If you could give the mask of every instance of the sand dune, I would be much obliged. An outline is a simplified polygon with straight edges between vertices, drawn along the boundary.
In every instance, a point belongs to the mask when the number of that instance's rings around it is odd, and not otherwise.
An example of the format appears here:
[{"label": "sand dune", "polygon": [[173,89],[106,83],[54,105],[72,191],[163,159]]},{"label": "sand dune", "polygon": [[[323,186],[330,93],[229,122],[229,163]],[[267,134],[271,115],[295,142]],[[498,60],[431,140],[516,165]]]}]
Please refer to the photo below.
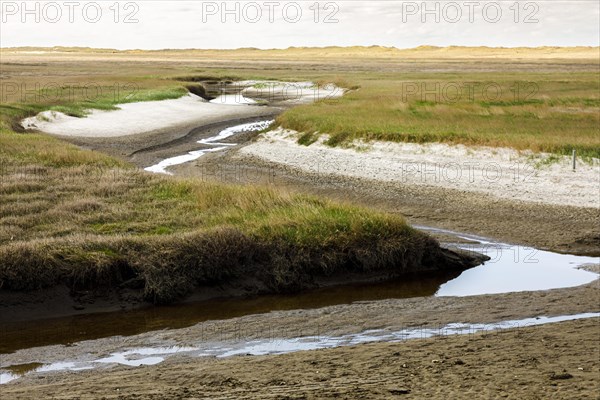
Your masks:
[{"label": "sand dune", "polygon": [[28,118],[22,121],[23,128],[34,129],[56,135],[95,138],[100,138],[126,136],[151,132],[163,129],[180,127],[188,125],[192,128],[202,123],[208,123],[229,118],[239,118],[272,113],[272,109],[265,107],[242,107],[230,104],[218,104],[210,103],[195,95],[189,94],[178,99],[124,104],[119,106],[119,110],[111,111],[92,110],[88,116],[84,118],[71,117],[59,112],[46,111],[34,117]]}]

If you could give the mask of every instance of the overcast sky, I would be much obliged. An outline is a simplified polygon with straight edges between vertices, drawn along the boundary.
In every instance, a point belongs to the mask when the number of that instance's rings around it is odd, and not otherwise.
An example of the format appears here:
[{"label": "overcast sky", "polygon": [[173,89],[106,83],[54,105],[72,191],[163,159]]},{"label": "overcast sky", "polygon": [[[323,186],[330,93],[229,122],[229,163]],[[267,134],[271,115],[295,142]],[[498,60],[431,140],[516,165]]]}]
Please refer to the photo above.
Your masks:
[{"label": "overcast sky", "polygon": [[599,46],[600,4],[597,0],[539,1],[512,0],[480,1],[475,0],[427,1],[425,11],[422,1],[369,1],[365,0],[343,1],[226,1],[121,1],[114,7],[115,1],[83,1],[29,2],[1,0],[0,7],[2,22],[0,30],[0,45],[4,47],[27,46],[82,46],[126,49],[197,48],[237,48],[241,47],[284,48],[291,46],[322,46],[379,45],[407,48],[423,45],[507,46]]}]

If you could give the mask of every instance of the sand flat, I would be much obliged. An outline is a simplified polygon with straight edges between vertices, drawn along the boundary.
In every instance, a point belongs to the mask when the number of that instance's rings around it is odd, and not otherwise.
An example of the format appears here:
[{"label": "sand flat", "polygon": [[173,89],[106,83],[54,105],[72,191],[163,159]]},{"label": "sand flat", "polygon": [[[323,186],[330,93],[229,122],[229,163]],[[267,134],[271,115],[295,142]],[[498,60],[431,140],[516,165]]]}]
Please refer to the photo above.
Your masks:
[{"label": "sand flat", "polygon": [[304,172],[373,180],[375,182],[389,182],[426,187],[451,188],[465,192],[486,194],[497,198],[546,204],[596,208],[600,206],[600,164],[597,159],[592,163],[584,163],[580,159],[573,173],[570,157],[565,157],[558,161],[546,164],[542,160],[549,155],[520,152],[507,148],[473,147],[435,143],[424,144],[379,142],[365,143],[355,143],[347,148],[325,146],[326,135],[309,147],[297,144],[298,133],[290,130],[278,129],[262,135],[261,139],[241,149],[241,154],[288,166]]},{"label": "sand flat", "polygon": [[28,118],[22,121],[23,128],[34,129],[51,134],[70,137],[97,138],[104,138],[136,135],[166,129],[187,126],[193,127],[202,124],[228,119],[240,118],[271,113],[272,109],[265,107],[210,103],[192,93],[180,98],[158,101],[130,103],[119,105],[119,110],[107,111],[91,110],[89,115],[84,118],[71,117],[59,112],[46,111],[34,117]]}]

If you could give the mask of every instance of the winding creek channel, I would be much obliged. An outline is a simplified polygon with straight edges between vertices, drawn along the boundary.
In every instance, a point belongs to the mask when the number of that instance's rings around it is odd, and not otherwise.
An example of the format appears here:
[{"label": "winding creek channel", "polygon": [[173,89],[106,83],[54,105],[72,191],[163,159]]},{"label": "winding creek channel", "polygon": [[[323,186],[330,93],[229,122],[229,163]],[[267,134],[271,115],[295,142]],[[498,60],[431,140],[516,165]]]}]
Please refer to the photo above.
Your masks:
[{"label": "winding creek channel", "polygon": [[[599,318],[600,313],[595,312],[549,317],[541,315],[529,318],[505,320],[491,324],[475,323],[451,323],[437,328],[411,327],[396,331],[385,329],[372,329],[353,334],[339,335],[305,335],[277,339],[254,337],[243,340],[206,341],[199,337],[191,347],[157,342],[103,354],[96,354],[86,351],[86,343],[102,338],[113,338],[116,349],[122,349],[127,336],[160,330],[189,327],[201,322],[227,319],[279,310],[305,310],[350,303],[416,297],[456,297],[524,291],[535,291],[578,286],[595,281],[599,275],[579,268],[583,265],[599,263],[599,258],[562,254],[490,241],[480,237],[468,235],[456,235],[473,243],[457,245],[461,248],[485,253],[492,258],[480,266],[464,271],[458,276],[437,276],[379,283],[357,284],[325,288],[293,295],[270,295],[251,298],[232,298],[111,313],[92,314],[36,321],[5,324],[2,328],[1,352],[6,355],[24,349],[56,345],[81,347],[80,354],[61,360],[44,359],[44,353],[28,352],[28,358],[18,357],[19,363],[9,361],[9,357],[0,357],[0,383],[5,384],[27,374],[44,374],[59,371],[75,371],[119,365],[136,366],[157,364],[174,355],[194,357],[225,357],[243,354],[261,355],[345,346],[378,341],[398,341],[442,335],[468,334],[516,328],[584,318]],[[433,232],[433,228],[419,227]]]},{"label": "winding creek channel", "polygon": [[[598,274],[582,269],[583,264],[599,264],[599,258],[563,254],[505,243],[498,243],[486,238],[421,226],[417,229],[450,234],[462,240],[452,245],[488,255],[491,259],[483,264],[458,274],[428,276],[376,283],[354,284],[324,288],[293,295],[268,295],[250,298],[230,298],[117,312],[83,315],[35,321],[4,323],[0,330],[0,384],[5,384],[28,374],[46,374],[58,371],[76,371],[124,365],[132,367],[157,364],[174,355],[190,357],[225,357],[243,354],[261,355],[346,346],[378,341],[399,341],[443,335],[456,335],[509,329],[586,318],[599,318],[600,313],[594,312],[548,317],[540,314],[529,318],[504,320],[491,324],[454,322],[435,329],[428,327],[411,327],[400,330],[372,329],[353,334],[301,335],[279,339],[255,337],[234,341],[197,338],[185,345],[154,340],[143,346],[126,346],[128,337],[161,330],[173,330],[192,326],[207,321],[224,320],[276,311],[295,310],[299,312],[336,305],[392,299],[472,296],[529,291],[538,291],[579,286],[598,280]],[[236,134],[264,130],[272,124],[272,119],[230,126],[211,137],[195,141],[187,153],[164,159],[144,169],[150,172],[170,174],[169,167],[193,161],[208,153],[228,150],[237,144],[230,141]],[[21,356],[19,351],[51,346],[63,346],[77,349],[63,356],[48,357],[48,351],[27,351]],[[115,344],[113,350],[89,351],[87,343],[111,337]]]}]

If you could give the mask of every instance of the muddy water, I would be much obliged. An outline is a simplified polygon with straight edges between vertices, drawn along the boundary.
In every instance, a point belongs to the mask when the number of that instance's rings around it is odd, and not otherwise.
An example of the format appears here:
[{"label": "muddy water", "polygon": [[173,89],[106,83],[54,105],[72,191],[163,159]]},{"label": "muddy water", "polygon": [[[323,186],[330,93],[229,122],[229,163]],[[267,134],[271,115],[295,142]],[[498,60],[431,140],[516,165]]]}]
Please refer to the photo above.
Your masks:
[{"label": "muddy water", "polygon": [[0,372],[0,384],[7,383],[19,377],[31,372],[38,371],[45,364],[36,362],[31,363],[12,365],[3,367],[4,372]]},{"label": "muddy water", "polygon": [[459,275],[457,273],[433,276],[376,283],[345,285],[319,289],[294,295],[267,295],[251,298],[216,299],[207,301],[169,306],[152,307],[129,311],[83,315],[61,318],[14,323],[5,323],[0,326],[0,353],[7,353],[26,348],[57,344],[65,344],[117,335],[127,336],[160,329],[188,327],[203,321],[224,319],[279,310],[306,309],[363,301],[430,296],[434,295],[441,285]]},{"label": "muddy water", "polygon": [[425,227],[417,228],[431,232],[438,232],[452,235],[473,242],[467,245],[461,244],[455,244],[460,248],[489,256],[490,260],[479,266],[462,272],[458,277],[442,285],[435,295],[440,296],[469,296],[527,291],[537,291],[579,286],[592,282],[598,278],[598,274],[582,269],[582,265],[600,264],[600,257],[592,257],[564,254],[541,250],[532,247],[493,242],[478,236],[461,234],[456,232]]}]

